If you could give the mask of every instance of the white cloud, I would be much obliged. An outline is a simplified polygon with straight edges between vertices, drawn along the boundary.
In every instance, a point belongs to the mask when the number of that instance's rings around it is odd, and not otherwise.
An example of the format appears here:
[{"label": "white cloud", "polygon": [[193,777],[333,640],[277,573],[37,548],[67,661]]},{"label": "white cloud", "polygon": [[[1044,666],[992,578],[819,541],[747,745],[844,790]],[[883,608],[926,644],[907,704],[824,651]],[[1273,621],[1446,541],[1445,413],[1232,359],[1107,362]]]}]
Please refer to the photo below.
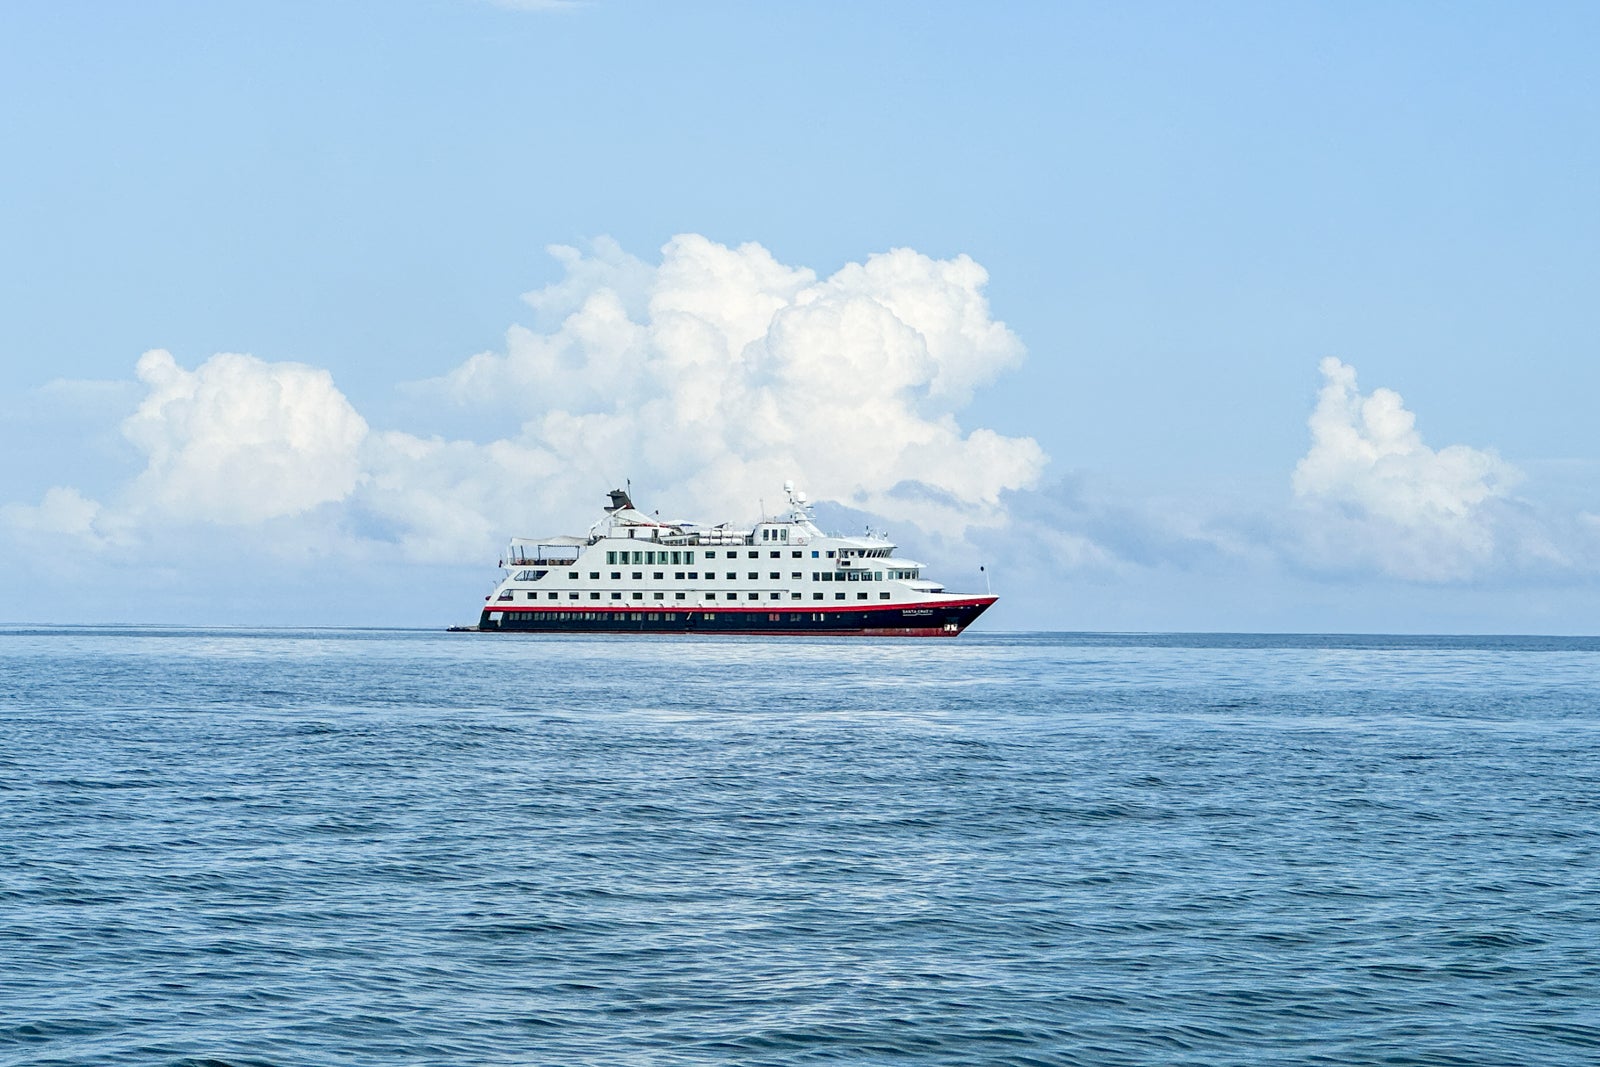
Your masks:
[{"label": "white cloud", "polygon": [[[903,248],[852,263],[820,282],[811,270],[784,265],[757,243],[730,248],[697,235],[682,235],[665,245],[660,265],[651,269],[605,244],[589,256],[558,248],[567,279],[527,299],[540,310],[566,312],[549,330],[512,329],[504,353],[476,355],[444,379],[443,386],[462,406],[510,408],[524,423],[518,445],[584,471],[584,486],[571,486],[587,504],[599,483],[631,477],[657,501],[723,519],[750,515],[763,497],[775,505],[778,483],[792,477],[822,499],[953,531],[1003,521],[1000,493],[1034,485],[1047,460],[1036,442],[983,429],[963,430],[955,416],[977,388],[1022,359],[1023,346],[1004,324],[993,319],[982,291],[988,275],[966,256],[938,261]],[[551,480],[567,482],[547,471],[528,478],[530,494]],[[557,514],[561,503],[544,493]]]},{"label": "white cloud", "polygon": [[102,506],[70,487],[54,487],[46,491],[39,505],[8,504],[0,508],[0,523],[22,533],[57,535],[94,540],[96,536],[95,523]]},{"label": "white cloud", "polygon": [[1313,444],[1293,471],[1293,491],[1307,509],[1307,533],[1314,562],[1335,566],[1372,564],[1394,576],[1425,581],[1464,578],[1490,561],[1497,549],[1495,504],[1521,474],[1492,451],[1457,444],[1436,450],[1426,446],[1399,394],[1382,387],[1363,397],[1353,368],[1330,356],[1319,364],[1325,380],[1309,424]]},{"label": "white cloud", "polygon": [[180,367],[168,352],[156,349],[141,356],[135,371],[148,390],[136,412],[123,423],[123,433],[145,454],[147,465],[128,492],[131,509],[237,526],[299,513],[349,496],[360,476],[359,452],[368,426],[333,383],[329,372],[296,363],[270,364],[247,355],[218,354],[191,372]]}]

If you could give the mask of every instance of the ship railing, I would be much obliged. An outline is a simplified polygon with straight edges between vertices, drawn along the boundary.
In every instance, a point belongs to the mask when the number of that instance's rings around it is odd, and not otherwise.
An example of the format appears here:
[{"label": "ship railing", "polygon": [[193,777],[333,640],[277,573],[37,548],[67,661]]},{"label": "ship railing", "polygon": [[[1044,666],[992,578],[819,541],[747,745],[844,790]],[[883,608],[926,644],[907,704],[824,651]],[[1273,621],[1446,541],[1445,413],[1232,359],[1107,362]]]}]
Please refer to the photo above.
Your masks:
[{"label": "ship railing", "polygon": [[523,552],[510,554],[503,562],[502,566],[547,566],[570,565],[577,562],[578,554],[569,550],[559,555],[538,553],[530,554]]}]

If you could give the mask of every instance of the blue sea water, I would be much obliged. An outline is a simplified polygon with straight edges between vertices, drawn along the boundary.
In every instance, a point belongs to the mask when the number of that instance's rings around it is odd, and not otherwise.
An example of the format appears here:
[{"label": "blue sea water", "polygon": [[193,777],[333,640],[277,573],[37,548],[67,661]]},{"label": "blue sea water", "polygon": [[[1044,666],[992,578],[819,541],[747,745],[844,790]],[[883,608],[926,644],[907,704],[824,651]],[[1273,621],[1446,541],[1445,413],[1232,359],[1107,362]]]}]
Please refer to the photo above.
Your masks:
[{"label": "blue sea water", "polygon": [[1600,640],[968,634],[956,640],[539,637],[414,632],[0,629],[0,1063],[229,1065],[750,1064],[1578,1064],[1600,1063]]}]

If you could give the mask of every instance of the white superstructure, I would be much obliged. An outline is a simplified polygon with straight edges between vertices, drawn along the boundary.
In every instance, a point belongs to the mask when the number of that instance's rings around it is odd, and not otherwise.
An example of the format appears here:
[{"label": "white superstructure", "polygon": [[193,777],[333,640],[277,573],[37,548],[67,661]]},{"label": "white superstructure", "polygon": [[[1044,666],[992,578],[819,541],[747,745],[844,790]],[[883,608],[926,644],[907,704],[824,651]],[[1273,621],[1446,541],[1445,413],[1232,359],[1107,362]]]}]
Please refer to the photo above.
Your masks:
[{"label": "white superstructure", "polygon": [[993,602],[995,597],[951,594],[923,575],[923,563],[897,555],[896,545],[881,535],[843,536],[826,534],[815,525],[805,494],[786,482],[787,511],[744,528],[664,521],[637,509],[625,490],[612,490],[610,506],[585,537],[514,538],[501,564],[505,576],[487,598],[480,629],[617,629],[617,622],[653,624],[638,629],[693,629],[750,631],[957,632]]}]

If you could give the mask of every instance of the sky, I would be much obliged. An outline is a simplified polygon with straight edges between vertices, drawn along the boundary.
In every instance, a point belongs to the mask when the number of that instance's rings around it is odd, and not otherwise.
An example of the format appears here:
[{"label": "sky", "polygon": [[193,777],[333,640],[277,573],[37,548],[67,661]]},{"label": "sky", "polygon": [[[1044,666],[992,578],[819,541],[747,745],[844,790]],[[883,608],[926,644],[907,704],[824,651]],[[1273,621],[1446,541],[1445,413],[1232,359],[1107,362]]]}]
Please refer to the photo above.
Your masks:
[{"label": "sky", "polygon": [[992,630],[1600,633],[1600,299],[1600,76],[1591,58],[1600,12],[1593,4],[781,4],[444,0],[119,5],[65,0],[0,11],[0,623],[442,626],[473,621],[508,537],[584,531],[617,483],[666,517],[751,522],[795,480],[834,530],[883,529],[953,591],[991,587],[1003,599],[979,624]]}]

